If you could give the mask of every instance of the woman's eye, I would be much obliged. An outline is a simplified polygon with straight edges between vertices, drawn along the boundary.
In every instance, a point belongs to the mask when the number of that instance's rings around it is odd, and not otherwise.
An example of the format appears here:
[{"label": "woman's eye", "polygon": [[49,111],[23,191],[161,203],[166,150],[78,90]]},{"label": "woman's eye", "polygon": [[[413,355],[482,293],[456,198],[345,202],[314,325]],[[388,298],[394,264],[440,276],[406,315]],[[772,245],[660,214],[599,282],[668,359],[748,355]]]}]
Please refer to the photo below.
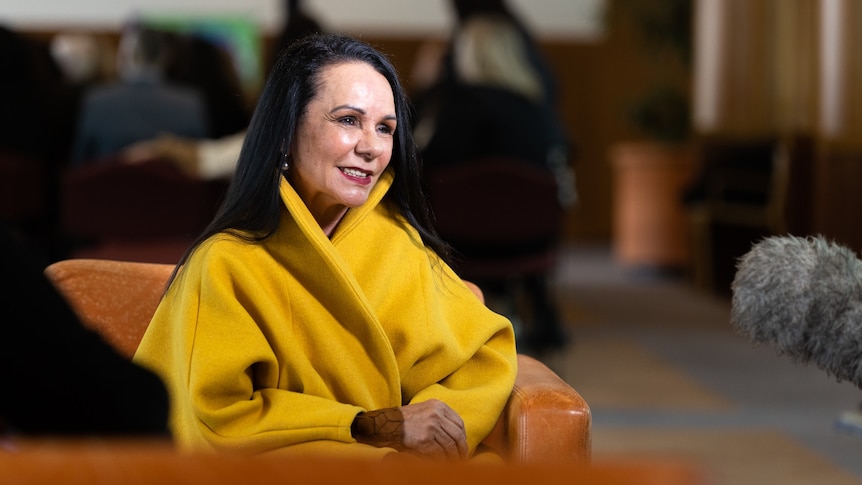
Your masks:
[{"label": "woman's eye", "polygon": [[378,129],[381,133],[388,134],[390,135],[394,133],[394,128],[387,125],[379,125]]},{"label": "woman's eye", "polygon": [[346,124],[352,126],[356,124],[356,118],[352,116],[346,116],[341,118],[340,117],[340,122],[344,124]]}]

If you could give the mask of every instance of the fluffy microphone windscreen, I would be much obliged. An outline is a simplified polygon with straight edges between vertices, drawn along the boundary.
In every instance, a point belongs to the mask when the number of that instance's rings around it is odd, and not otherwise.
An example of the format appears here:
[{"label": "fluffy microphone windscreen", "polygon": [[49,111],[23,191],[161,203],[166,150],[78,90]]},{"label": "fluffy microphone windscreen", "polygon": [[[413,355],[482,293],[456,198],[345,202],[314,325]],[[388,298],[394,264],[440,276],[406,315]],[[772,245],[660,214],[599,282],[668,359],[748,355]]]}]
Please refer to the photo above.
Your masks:
[{"label": "fluffy microphone windscreen", "polygon": [[862,389],[862,263],[852,250],[819,237],[774,236],[764,239],[752,246],[751,250],[739,259],[732,287],[731,323],[737,331],[758,344],[766,344],[799,362],[814,364],[840,381],[849,380]]}]

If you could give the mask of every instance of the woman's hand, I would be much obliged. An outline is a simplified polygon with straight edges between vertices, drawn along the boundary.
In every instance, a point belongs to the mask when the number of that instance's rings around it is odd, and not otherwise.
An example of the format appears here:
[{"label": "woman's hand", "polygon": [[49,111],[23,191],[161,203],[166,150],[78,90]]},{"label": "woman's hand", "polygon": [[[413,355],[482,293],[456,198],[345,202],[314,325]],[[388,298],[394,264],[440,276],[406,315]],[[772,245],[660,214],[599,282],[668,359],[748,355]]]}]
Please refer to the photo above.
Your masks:
[{"label": "woman's hand", "polygon": [[465,427],[462,419],[453,409],[441,401],[433,399],[423,402],[404,406],[400,408],[404,420],[403,425],[403,445],[407,450],[415,453],[454,460],[467,458],[468,450]]}]

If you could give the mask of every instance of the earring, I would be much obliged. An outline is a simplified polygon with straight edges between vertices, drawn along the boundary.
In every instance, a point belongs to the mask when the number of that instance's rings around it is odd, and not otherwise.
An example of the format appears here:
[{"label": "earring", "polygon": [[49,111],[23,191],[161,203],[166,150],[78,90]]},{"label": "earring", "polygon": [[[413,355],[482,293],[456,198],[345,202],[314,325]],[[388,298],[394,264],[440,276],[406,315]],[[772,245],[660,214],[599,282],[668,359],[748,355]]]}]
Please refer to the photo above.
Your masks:
[{"label": "earring", "polygon": [[289,159],[289,154],[285,153],[283,162],[281,168],[283,172],[287,172],[288,171],[290,166]]}]

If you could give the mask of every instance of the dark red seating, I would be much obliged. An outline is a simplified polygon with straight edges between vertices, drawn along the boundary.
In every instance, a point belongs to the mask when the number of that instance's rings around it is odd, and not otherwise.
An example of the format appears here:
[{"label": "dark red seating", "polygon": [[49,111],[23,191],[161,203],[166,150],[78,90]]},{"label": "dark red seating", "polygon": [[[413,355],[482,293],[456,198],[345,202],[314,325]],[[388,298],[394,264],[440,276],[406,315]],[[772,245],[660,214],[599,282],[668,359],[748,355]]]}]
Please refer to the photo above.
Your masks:
[{"label": "dark red seating", "polygon": [[72,168],[63,174],[61,181],[60,206],[60,223],[62,231],[74,242],[70,257],[81,257],[161,263],[176,263],[182,254],[213,217],[227,185],[226,180],[206,181],[190,177],[168,160],[155,160],[131,165],[113,159]]},{"label": "dark red seating", "polygon": [[47,174],[45,164],[37,159],[2,151],[0,151],[0,219],[9,223],[25,222],[42,216],[46,210]]},{"label": "dark red seating", "polygon": [[514,302],[529,300],[518,312],[541,347],[547,344],[554,346],[562,343],[556,307],[547,287],[548,278],[556,263],[564,210],[559,202],[557,181],[549,170],[516,160],[501,158],[489,158],[462,164],[429,169],[427,180],[430,200],[441,236],[457,250],[455,266],[461,277],[474,281],[488,293],[502,292]]}]

